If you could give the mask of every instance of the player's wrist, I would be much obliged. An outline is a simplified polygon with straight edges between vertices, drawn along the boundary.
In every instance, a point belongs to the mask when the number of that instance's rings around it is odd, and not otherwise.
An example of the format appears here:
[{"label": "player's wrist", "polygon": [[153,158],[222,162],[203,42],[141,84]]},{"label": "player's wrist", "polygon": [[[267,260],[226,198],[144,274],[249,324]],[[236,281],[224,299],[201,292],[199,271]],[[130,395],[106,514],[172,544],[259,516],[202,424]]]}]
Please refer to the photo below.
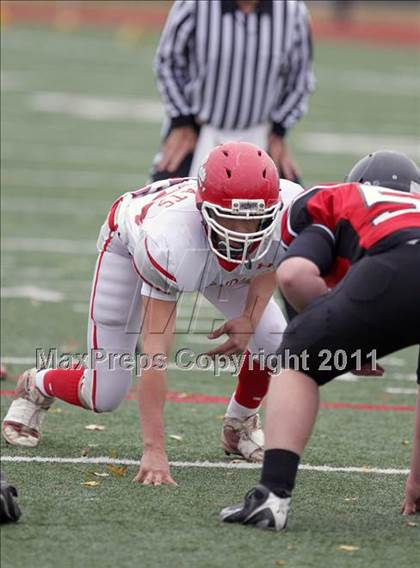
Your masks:
[{"label": "player's wrist", "polygon": [[176,117],[172,117],[171,120],[170,129],[172,130],[176,128],[189,127],[190,127],[194,129],[198,126],[196,124],[194,115],[190,114],[192,115],[180,115]]},{"label": "player's wrist", "polygon": [[287,129],[284,126],[284,125],[278,122],[273,121],[272,124],[271,129],[271,133],[281,138],[285,138],[287,133]]},{"label": "player's wrist", "polygon": [[143,453],[156,453],[166,455],[166,451],[164,442],[163,440],[160,440],[156,441],[150,441],[144,442],[143,447]]},{"label": "player's wrist", "polygon": [[258,322],[258,318],[256,317],[255,310],[254,310],[248,309],[250,310],[246,310],[241,314],[240,318],[244,319],[245,321],[244,320],[245,327],[249,328],[250,332],[252,332],[255,328],[256,323]]},{"label": "player's wrist", "polygon": [[255,331],[255,329],[258,324],[271,297],[271,295],[266,298],[264,297],[260,297],[253,301],[253,304],[252,308],[246,309],[244,311],[244,316],[249,320],[252,330]]}]

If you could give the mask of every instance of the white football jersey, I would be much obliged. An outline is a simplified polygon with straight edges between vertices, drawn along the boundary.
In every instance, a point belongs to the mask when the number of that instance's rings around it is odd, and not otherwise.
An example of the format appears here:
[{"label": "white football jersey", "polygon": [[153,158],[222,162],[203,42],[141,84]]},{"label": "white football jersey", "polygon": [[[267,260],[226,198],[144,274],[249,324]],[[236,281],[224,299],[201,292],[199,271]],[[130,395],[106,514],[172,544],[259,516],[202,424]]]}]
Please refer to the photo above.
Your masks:
[{"label": "white football jersey", "polygon": [[[230,286],[247,282],[258,274],[276,269],[284,253],[280,243],[280,222],[267,253],[260,260],[239,265],[219,259],[210,249],[201,215],[196,206],[195,195],[197,184],[196,178],[186,178],[182,180],[169,180],[154,183],[141,190],[125,194],[118,208],[116,216],[120,237],[125,243],[133,259],[134,266],[143,280],[142,294],[155,298],[167,300],[175,300],[179,292],[203,291],[210,286]],[[281,194],[285,209],[295,196],[303,191],[302,187],[286,180],[281,180]]]}]

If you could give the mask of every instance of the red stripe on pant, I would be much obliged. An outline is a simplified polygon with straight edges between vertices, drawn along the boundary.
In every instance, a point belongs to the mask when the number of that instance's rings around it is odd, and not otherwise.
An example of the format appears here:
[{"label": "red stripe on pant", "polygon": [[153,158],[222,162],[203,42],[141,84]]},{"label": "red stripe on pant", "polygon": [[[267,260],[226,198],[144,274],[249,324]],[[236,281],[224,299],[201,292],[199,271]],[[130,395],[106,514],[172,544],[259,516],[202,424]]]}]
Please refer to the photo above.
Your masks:
[{"label": "red stripe on pant", "polygon": [[246,351],[244,360],[238,379],[238,384],[234,396],[236,402],[247,408],[257,408],[267,393],[269,385],[270,374],[269,370],[261,366],[257,360],[252,361],[252,371],[250,368],[250,353]]},{"label": "red stripe on pant", "polygon": [[[93,373],[92,392],[92,402],[93,410],[96,411],[96,401],[97,379],[97,373],[96,369],[93,369]],[[96,325],[97,324],[93,323],[93,347],[96,351],[98,345],[97,340],[97,330]]]},{"label": "red stripe on pant", "polygon": [[[100,268],[102,263],[103,257],[112,239],[113,235],[113,229],[110,228],[111,231],[109,236],[104,245],[99,257],[97,265],[96,270],[93,287],[92,297],[90,309],[90,317],[92,321],[93,329],[93,335],[92,339],[93,345],[93,349],[98,349],[97,332],[97,328],[94,319],[94,304],[95,300]],[[97,372],[95,368],[93,371],[92,394],[92,402],[93,410],[96,411],[96,402],[97,380]],[[114,224],[114,229],[118,228]]]}]

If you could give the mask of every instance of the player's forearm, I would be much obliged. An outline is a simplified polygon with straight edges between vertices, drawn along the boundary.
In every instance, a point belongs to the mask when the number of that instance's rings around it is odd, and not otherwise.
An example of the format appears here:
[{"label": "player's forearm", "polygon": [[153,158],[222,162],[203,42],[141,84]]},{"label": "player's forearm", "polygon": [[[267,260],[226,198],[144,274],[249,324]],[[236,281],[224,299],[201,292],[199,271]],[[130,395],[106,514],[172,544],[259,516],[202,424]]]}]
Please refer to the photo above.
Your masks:
[{"label": "player's forearm", "polygon": [[276,285],[275,272],[273,271],[254,277],[250,283],[243,315],[249,317],[252,323],[254,328],[259,321],[274,291]]},{"label": "player's forearm", "polygon": [[313,263],[306,259],[298,257],[293,257],[285,261],[281,264],[277,273],[277,277],[280,288],[284,296],[293,308],[299,312],[303,310],[312,301],[328,292],[328,288],[324,280],[320,275],[318,267]]},{"label": "player's forearm", "polygon": [[138,390],[139,398],[140,424],[145,449],[160,449],[164,450],[165,446],[164,417],[164,406],[166,397],[167,389],[166,371],[151,368],[142,372]]},{"label": "player's forearm", "polygon": [[416,409],[414,424],[413,437],[413,442],[411,459],[410,468],[410,475],[416,483],[420,483],[420,386],[418,387]]},{"label": "player's forearm", "polygon": [[[140,423],[145,449],[164,449],[165,444],[164,423],[164,407],[167,389],[166,371],[152,367],[143,371],[139,383],[139,401]],[[153,360],[156,354],[164,354],[168,359],[172,348],[176,316],[174,303],[151,298],[143,297],[143,307],[145,315],[142,333],[142,351],[148,356],[148,360]]]}]

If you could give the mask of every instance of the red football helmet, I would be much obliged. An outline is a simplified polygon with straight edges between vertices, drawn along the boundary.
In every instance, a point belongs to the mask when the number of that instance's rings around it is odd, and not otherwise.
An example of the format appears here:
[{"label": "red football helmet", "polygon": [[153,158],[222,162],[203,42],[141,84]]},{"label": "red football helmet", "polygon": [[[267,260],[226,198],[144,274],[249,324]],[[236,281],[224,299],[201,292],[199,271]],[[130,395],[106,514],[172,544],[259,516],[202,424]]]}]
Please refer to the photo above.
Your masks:
[{"label": "red football helmet", "polygon": [[[267,153],[255,145],[247,142],[228,142],[215,147],[200,166],[198,174],[198,187],[196,195],[197,206],[201,211],[207,231],[210,248],[218,257],[233,263],[241,264],[250,259],[255,260],[261,259],[269,248],[278,219],[281,207],[279,179],[277,168]],[[222,219],[258,220],[257,230],[251,232],[238,232],[224,227]]]}]

